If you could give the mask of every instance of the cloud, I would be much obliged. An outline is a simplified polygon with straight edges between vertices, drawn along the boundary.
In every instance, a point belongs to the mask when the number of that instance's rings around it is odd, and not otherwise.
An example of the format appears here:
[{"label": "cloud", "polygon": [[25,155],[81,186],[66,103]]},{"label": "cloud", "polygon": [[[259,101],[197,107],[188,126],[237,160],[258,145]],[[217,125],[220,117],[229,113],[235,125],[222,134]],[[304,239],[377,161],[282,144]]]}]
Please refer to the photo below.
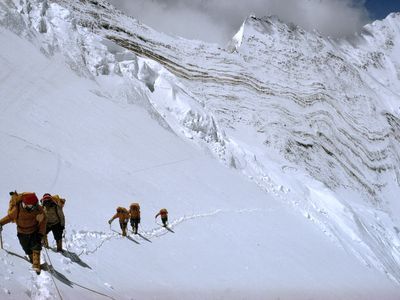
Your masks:
[{"label": "cloud", "polygon": [[277,15],[282,21],[295,23],[307,30],[316,29],[325,35],[336,37],[344,36],[359,31],[361,27],[370,21],[367,10],[364,5],[365,0],[234,0],[112,0],[108,0],[121,10],[159,31],[188,38],[220,43],[224,45],[237,31],[246,17],[253,14],[259,17],[273,15]]}]

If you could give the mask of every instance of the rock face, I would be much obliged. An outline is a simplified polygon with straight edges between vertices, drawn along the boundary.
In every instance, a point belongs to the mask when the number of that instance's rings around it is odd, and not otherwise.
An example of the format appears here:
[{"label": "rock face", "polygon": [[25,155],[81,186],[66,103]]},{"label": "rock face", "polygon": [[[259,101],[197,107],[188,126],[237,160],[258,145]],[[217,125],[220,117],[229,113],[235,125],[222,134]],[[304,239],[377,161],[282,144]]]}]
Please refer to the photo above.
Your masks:
[{"label": "rock face", "polygon": [[125,94],[127,102],[142,104],[163,126],[204,147],[228,166],[235,168],[268,192],[287,201],[322,228],[335,241],[365,262],[385,272],[395,281],[400,282],[400,206],[398,197],[400,186],[400,14],[392,14],[382,21],[377,21],[365,27],[362,33],[346,40],[333,40],[290,24],[286,24],[273,17],[258,18],[253,16],[248,17],[227,48],[221,48],[216,45],[169,36],[159,33],[114,9],[110,4],[101,0],[30,0],[17,1],[7,0],[0,4],[0,25],[13,31],[37,44],[46,55],[62,54],[72,69],[85,77],[120,76],[124,82],[116,92]]}]

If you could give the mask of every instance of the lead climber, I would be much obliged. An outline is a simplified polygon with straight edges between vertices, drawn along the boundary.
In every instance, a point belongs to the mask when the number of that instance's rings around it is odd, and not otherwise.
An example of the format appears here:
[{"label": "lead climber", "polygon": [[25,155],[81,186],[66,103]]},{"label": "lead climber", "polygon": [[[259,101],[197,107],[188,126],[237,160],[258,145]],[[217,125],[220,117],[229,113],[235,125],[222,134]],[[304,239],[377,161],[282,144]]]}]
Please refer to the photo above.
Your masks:
[{"label": "lead climber", "polygon": [[163,223],[163,226],[166,227],[168,222],[168,213],[167,209],[163,208],[156,214],[155,218],[158,218],[156,217],[161,216],[161,219]]}]

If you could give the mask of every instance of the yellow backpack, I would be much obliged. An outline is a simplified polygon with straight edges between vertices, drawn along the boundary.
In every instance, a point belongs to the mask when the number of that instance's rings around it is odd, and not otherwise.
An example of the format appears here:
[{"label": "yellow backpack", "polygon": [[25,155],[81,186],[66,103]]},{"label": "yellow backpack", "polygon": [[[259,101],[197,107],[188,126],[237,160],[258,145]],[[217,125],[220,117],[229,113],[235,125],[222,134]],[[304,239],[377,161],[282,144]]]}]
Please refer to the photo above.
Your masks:
[{"label": "yellow backpack", "polygon": [[130,209],[133,211],[139,211],[140,209],[140,205],[137,203],[133,203],[130,205]]},{"label": "yellow backpack", "polygon": [[7,213],[10,214],[13,208],[19,204],[22,200],[22,194],[18,194],[17,191],[13,191],[8,194],[10,194],[9,207]]},{"label": "yellow backpack", "polygon": [[[9,207],[7,213],[10,214],[14,207],[18,206],[22,201],[25,196],[27,195],[36,194],[32,192],[28,192],[18,193],[17,191],[13,191],[9,193],[11,197],[10,198],[9,203]],[[36,197],[36,196],[37,195],[33,196]],[[12,221],[15,222],[15,220]]]},{"label": "yellow backpack", "polygon": [[64,207],[66,200],[67,199],[62,198],[58,195],[53,195],[52,198],[56,203],[56,204],[62,208]]}]

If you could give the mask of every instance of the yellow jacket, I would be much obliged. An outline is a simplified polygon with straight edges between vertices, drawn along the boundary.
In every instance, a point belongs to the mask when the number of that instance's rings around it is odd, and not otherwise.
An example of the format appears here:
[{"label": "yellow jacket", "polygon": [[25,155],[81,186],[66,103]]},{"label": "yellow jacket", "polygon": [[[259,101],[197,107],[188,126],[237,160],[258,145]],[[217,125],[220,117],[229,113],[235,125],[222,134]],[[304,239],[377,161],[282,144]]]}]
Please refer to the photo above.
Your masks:
[{"label": "yellow jacket", "polygon": [[111,218],[109,222],[111,223],[114,219],[119,218],[119,222],[121,223],[125,223],[129,221],[130,215],[127,209],[122,207],[118,207],[117,209],[117,213]]},{"label": "yellow jacket", "polygon": [[12,222],[16,222],[17,226],[17,232],[24,234],[30,234],[37,231],[44,236],[46,232],[46,217],[42,207],[37,205],[33,210],[29,211],[22,207],[21,202],[16,206],[14,206],[9,214],[0,220],[0,225],[4,225]]}]

